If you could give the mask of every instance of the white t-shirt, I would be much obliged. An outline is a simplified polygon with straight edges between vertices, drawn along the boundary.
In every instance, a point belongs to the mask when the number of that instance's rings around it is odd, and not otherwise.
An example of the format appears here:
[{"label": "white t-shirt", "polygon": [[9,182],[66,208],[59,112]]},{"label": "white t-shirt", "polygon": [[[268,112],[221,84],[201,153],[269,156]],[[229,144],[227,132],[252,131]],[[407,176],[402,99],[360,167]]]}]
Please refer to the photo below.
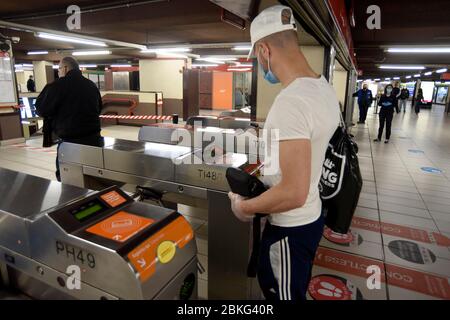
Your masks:
[{"label": "white t-shirt", "polygon": [[[298,78],[280,92],[271,108],[265,123],[264,129],[279,129],[279,141],[287,140],[306,139],[311,140],[311,179],[309,193],[304,206],[282,213],[269,215],[269,220],[271,224],[284,227],[290,227],[308,224],[317,220],[321,213],[322,205],[318,188],[327,147],[331,138],[340,123],[340,114],[339,103],[333,88],[323,76],[319,78]],[[281,182],[281,172],[277,164],[269,176],[263,171],[263,181],[269,186],[273,186]],[[270,160],[266,142],[266,149],[265,166],[269,166],[278,161]]]}]

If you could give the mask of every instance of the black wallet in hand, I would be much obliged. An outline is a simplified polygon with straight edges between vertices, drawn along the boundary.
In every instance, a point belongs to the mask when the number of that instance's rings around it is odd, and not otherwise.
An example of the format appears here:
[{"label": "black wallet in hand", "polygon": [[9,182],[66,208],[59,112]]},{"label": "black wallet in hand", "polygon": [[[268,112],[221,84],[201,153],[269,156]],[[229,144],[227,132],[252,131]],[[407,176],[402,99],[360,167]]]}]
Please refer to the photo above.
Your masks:
[{"label": "black wallet in hand", "polygon": [[[233,192],[247,198],[253,198],[258,196],[267,191],[266,186],[256,177],[248,173],[241,169],[231,168],[227,168],[226,177],[230,186],[232,192]],[[264,215],[260,214],[256,214],[253,220],[253,244],[252,251],[247,270],[247,276],[252,278],[256,277],[258,265],[261,235],[261,219]]]}]

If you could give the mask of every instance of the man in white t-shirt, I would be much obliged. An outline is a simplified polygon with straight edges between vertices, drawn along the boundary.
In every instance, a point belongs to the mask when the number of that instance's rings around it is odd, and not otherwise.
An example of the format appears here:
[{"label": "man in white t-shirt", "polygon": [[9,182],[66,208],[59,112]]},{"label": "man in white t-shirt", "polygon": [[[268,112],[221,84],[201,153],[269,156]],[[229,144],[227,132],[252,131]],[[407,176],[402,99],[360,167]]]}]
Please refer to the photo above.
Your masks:
[{"label": "man in white t-shirt", "polygon": [[305,299],[315,254],[322,235],[324,224],[321,212],[322,206],[318,187],[327,146],[340,121],[339,103],[334,90],[323,76],[316,74],[311,68],[299,48],[295,20],[289,7],[278,5],[264,10],[253,21],[251,27],[252,49],[250,55],[257,57],[265,79],[271,83],[281,82],[283,89],[276,98],[266,120],[265,129],[279,130],[279,154],[265,159],[265,165],[279,163],[279,169],[269,175],[264,174],[264,182],[272,188],[258,197],[247,200],[233,192],[229,194],[233,211],[237,218],[243,221],[251,221],[255,213],[268,214],[268,221],[263,232],[258,270],[258,280],[266,299],[295,300]]}]

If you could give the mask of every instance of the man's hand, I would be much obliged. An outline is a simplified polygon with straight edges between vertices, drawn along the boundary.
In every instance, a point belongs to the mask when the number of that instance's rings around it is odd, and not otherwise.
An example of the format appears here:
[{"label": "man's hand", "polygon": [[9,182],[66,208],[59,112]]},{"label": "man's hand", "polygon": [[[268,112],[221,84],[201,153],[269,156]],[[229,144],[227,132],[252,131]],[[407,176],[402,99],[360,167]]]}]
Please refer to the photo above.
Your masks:
[{"label": "man's hand", "polygon": [[254,217],[254,215],[248,215],[244,213],[242,207],[242,203],[245,199],[245,198],[239,195],[229,191],[228,196],[231,202],[231,207],[233,212],[237,219],[238,219],[243,222],[250,222]]}]

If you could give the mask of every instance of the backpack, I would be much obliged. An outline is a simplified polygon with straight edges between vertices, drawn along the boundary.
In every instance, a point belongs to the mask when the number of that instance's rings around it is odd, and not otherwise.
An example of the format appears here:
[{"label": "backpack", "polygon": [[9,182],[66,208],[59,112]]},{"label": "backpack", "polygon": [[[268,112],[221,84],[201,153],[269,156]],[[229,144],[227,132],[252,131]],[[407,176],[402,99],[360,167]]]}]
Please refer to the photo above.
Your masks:
[{"label": "backpack", "polygon": [[347,133],[345,124],[341,116],[341,122],[331,139],[328,146],[322,170],[322,174],[319,185],[320,196],[322,200],[322,204],[325,217],[325,223],[333,232],[344,234],[348,232],[359,198],[363,183],[357,155],[358,149],[357,144],[352,140],[352,136]]}]

